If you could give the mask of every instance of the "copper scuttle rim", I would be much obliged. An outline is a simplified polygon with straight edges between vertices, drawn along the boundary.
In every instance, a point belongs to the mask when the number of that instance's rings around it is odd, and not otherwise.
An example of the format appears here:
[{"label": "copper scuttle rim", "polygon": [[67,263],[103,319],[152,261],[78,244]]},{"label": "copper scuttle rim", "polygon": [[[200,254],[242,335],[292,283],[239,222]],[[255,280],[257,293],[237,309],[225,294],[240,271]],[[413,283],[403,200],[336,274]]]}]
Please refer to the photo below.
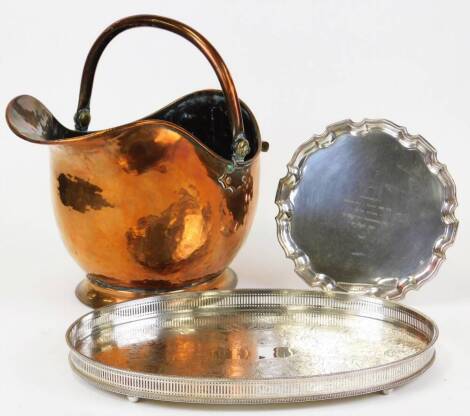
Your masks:
[{"label": "copper scuttle rim", "polygon": [[[170,121],[153,118],[157,113],[162,113],[176,104],[194,96],[202,94],[210,94],[214,95],[223,93],[223,91],[215,89],[205,89],[189,93],[172,101],[172,102],[153,113],[139,119],[115,126],[93,131],[81,131],[69,129],[60,122],[42,102],[33,96],[25,94],[17,96],[10,101],[6,109],[5,116],[7,124],[14,134],[20,138],[31,143],[49,146],[72,144],[78,143],[84,141],[90,142],[106,136],[115,131],[119,131],[146,124],[159,125],[169,128],[183,135],[193,143],[199,146],[214,158],[224,163],[230,162],[230,160],[225,158],[217,153],[196,136],[181,126]],[[65,137],[58,138],[26,133],[15,120],[19,119],[17,109],[18,106],[25,108],[27,106],[31,107],[30,111],[38,113],[37,119],[43,118],[53,125],[51,130],[65,132]],[[254,138],[257,143],[255,153],[243,161],[238,162],[239,167],[249,166],[256,158],[260,152],[266,152],[269,147],[268,143],[261,140],[261,136],[255,116],[249,107],[245,104],[243,100],[239,100],[240,106],[249,116],[253,124],[255,130],[255,134]],[[26,121],[21,118],[21,122]]]}]

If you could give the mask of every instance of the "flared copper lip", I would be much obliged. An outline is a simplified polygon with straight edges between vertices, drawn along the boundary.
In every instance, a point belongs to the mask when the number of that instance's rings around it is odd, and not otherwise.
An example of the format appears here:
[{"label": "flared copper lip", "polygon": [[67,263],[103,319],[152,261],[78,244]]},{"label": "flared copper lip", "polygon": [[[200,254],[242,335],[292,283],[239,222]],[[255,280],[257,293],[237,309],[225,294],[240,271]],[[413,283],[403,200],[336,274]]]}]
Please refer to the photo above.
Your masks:
[{"label": "flared copper lip", "polygon": [[[224,163],[231,163],[231,160],[227,159],[215,152],[190,132],[174,123],[167,121],[150,118],[156,113],[152,113],[146,117],[121,125],[100,130],[83,133],[76,130],[69,129],[59,122],[56,118],[42,102],[36,98],[27,94],[23,94],[12,99],[9,103],[6,109],[6,122],[13,133],[22,139],[32,143],[44,145],[61,145],[88,141],[97,140],[110,133],[117,131],[145,125],[159,125],[171,129],[184,136],[194,144],[199,146],[212,156]],[[25,99],[32,100],[41,111],[45,114],[49,114],[54,123],[59,127],[70,133],[76,133],[76,136],[53,139],[42,136],[42,139],[36,139],[23,133],[17,128],[17,124],[13,120],[14,104],[21,99]],[[239,166],[249,166],[258,155],[262,149],[259,128],[255,121],[256,137],[257,145],[256,152],[248,159],[242,162],[239,162]],[[221,91],[214,89],[204,89],[187,94],[173,101],[158,111],[162,111],[183,99],[192,95],[200,93],[215,93]],[[241,99],[240,104],[249,114],[252,119],[255,120],[253,113]]]}]

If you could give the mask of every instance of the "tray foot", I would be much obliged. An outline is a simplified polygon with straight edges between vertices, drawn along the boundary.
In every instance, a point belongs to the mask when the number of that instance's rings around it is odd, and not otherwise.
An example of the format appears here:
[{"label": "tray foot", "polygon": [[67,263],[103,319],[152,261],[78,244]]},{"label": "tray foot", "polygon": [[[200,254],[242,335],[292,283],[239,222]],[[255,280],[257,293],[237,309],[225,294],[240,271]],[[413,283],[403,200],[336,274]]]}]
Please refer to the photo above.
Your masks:
[{"label": "tray foot", "polygon": [[237,283],[237,277],[233,269],[227,268],[224,272],[207,281],[176,291],[162,291],[148,290],[116,288],[100,285],[92,275],[88,275],[86,279],[82,280],[76,288],[75,293],[78,299],[84,304],[93,308],[97,308],[108,305],[145,297],[167,293],[172,293],[182,291],[192,291],[215,290],[232,289],[236,287]]},{"label": "tray foot", "polygon": [[135,403],[139,401],[140,399],[139,397],[131,396],[127,396],[127,398],[130,402]]},{"label": "tray foot", "polygon": [[392,393],[394,389],[392,388],[388,389],[385,389],[380,392],[380,393],[384,395],[388,395]]}]

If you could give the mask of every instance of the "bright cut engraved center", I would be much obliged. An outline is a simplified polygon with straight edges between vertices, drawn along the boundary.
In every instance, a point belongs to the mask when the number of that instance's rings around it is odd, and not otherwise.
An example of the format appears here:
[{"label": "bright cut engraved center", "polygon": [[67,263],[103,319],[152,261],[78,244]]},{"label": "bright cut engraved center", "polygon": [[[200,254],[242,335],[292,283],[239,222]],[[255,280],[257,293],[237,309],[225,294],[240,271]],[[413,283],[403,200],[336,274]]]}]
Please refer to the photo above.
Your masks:
[{"label": "bright cut engraved center", "polygon": [[81,341],[77,348],[81,353],[102,363],[120,368],[163,375],[210,377],[257,378],[294,377],[321,375],[367,368],[389,363],[405,358],[424,349],[428,343],[424,337],[406,327],[392,324],[371,318],[316,312],[265,313],[261,315],[247,311],[235,313],[177,314],[163,322],[157,322],[153,319],[145,319],[97,332]]}]

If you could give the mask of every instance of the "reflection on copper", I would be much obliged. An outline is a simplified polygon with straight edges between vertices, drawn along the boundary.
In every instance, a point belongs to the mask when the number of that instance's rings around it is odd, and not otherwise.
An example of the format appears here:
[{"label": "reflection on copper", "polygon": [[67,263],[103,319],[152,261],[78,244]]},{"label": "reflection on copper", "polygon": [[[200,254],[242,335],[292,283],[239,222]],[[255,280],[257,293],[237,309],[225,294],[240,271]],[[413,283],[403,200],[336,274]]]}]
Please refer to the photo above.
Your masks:
[{"label": "reflection on copper", "polygon": [[[52,177],[54,189],[58,189],[59,178],[66,174],[68,178],[81,178],[100,192],[93,195],[107,202],[98,207],[90,203],[85,211],[74,209],[84,199],[83,192],[79,192],[65,205],[59,192],[54,193],[54,207],[66,246],[84,269],[112,286],[157,289],[179,289],[188,284],[218,274],[226,268],[241,245],[251,222],[254,209],[254,175],[258,175],[257,160],[245,169],[248,187],[232,192],[222,189],[214,177],[214,171],[222,175],[224,167],[217,158],[206,152],[203,159],[197,146],[180,132],[160,123],[147,121],[131,127],[105,133],[88,142],[54,147],[52,153]],[[148,158],[143,158],[144,169],[136,165],[136,158],[122,151],[128,133],[131,141],[138,135],[140,143],[165,143],[165,173],[158,169],[162,159],[156,158],[150,167]]]},{"label": "reflection on copper", "polygon": [[[143,323],[138,336],[143,339],[138,343],[117,343],[113,340],[123,336],[110,331],[100,339],[94,352],[81,347],[82,352],[93,357],[99,361],[117,368],[129,369],[136,371],[193,377],[204,376],[239,378],[247,377],[253,373],[258,361],[257,350],[257,342],[255,334],[246,327],[240,327],[238,331],[228,332],[212,324],[196,328],[190,326],[178,329],[164,329],[154,333],[155,329],[151,323]],[[132,338],[127,332],[124,337]]]}]

